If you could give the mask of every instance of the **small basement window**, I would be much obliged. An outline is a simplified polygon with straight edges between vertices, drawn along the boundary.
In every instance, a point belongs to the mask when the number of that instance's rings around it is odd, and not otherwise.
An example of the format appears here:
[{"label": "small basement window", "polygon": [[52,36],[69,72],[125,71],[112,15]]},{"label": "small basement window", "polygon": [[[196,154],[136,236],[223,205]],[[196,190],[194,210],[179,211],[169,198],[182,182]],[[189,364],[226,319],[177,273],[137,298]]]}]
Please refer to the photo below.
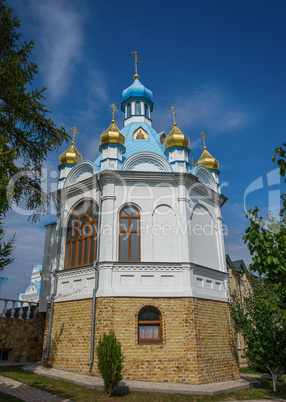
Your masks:
[{"label": "small basement window", "polygon": [[11,350],[7,349],[0,349],[0,362],[6,362],[10,361],[10,358]]},{"label": "small basement window", "polygon": [[162,331],[161,318],[161,314],[155,307],[151,306],[146,306],[141,309],[138,316],[138,343],[157,343],[162,342]]}]

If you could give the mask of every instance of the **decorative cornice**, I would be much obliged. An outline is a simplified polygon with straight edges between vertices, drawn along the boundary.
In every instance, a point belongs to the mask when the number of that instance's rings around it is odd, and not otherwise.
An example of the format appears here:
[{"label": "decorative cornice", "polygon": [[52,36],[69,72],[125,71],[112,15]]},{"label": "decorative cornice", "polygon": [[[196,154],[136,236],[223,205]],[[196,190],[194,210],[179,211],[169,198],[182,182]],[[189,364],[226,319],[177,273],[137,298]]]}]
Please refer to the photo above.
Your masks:
[{"label": "decorative cornice", "polygon": [[95,175],[79,182],[73,184],[68,187],[63,188],[60,192],[62,196],[66,197],[66,199],[72,198],[73,197],[79,194],[83,194],[86,191],[98,190],[97,181],[96,182],[96,177]]},{"label": "decorative cornice", "polygon": [[114,200],[115,201],[116,200],[116,196],[109,195],[111,196],[105,195],[107,196],[102,196],[101,198],[102,202],[108,200]]},{"label": "decorative cornice", "polygon": [[187,203],[190,204],[190,200],[187,198],[183,197],[179,197],[177,198],[178,202],[182,201]]},{"label": "decorative cornice", "polygon": [[74,277],[83,275],[94,274],[96,269],[94,267],[90,267],[86,268],[71,268],[63,270],[57,272],[56,275],[58,279],[63,278]]},{"label": "decorative cornice", "polygon": [[137,166],[143,163],[148,163],[148,164],[156,166],[160,171],[165,172],[171,172],[171,168],[168,162],[162,157],[154,153],[150,152],[140,152],[140,153],[130,156],[124,163],[122,169],[124,171],[129,171],[133,169]]},{"label": "decorative cornice", "polygon": [[193,273],[196,275],[198,275],[214,279],[217,279],[223,281],[230,275],[226,272],[224,272],[218,271],[213,269],[200,266],[193,264],[192,265]]}]

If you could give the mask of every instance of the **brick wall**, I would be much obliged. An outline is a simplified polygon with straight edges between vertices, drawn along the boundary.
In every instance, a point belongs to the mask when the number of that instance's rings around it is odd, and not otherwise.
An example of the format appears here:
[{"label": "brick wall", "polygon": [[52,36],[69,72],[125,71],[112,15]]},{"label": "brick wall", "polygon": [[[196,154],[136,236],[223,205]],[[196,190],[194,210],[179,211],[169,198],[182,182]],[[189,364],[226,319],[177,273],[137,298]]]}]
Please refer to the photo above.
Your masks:
[{"label": "brick wall", "polygon": [[[92,317],[92,299],[58,303],[54,303],[52,327],[48,365],[65,370],[83,373],[88,373],[88,368],[87,364],[90,359],[91,315]],[[48,327],[50,312],[50,306],[48,306],[46,321],[45,338],[43,350],[43,358],[45,357],[46,351],[48,331]]]},{"label": "brick wall", "polygon": [[23,363],[37,361],[41,360],[41,356],[42,352],[44,335],[45,315],[42,313],[37,313],[34,319],[12,318],[0,317],[0,349],[11,350],[10,355],[10,361],[15,363],[19,362]]},{"label": "brick wall", "polygon": [[201,299],[195,299],[195,312],[197,343],[199,383],[215,382],[238,378],[239,377],[238,362],[235,334],[231,325],[229,310],[227,304],[219,302]]},{"label": "brick wall", "polygon": [[[125,379],[195,383],[201,383],[239,378],[239,373],[232,344],[228,308],[225,303],[189,298],[110,298],[97,298],[95,323],[95,348],[100,338],[104,332],[108,333],[112,328],[122,344],[122,350],[125,357],[123,375]],[[90,370],[87,364],[89,360],[92,305],[92,299],[78,301],[58,303],[54,303],[54,310],[49,363],[55,367],[87,374]],[[138,344],[137,317],[141,307],[151,305],[156,307],[161,311],[162,317],[163,342],[159,344]],[[92,374],[98,375],[95,355],[94,364],[92,368]],[[47,322],[50,317],[47,313]]]}]

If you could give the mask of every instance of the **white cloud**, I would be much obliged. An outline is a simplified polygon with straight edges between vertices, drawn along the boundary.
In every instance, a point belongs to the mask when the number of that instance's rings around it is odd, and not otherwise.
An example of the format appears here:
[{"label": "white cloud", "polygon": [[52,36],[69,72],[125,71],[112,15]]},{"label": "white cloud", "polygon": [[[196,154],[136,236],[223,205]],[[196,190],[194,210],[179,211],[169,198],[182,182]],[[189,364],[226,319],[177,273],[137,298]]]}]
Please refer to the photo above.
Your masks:
[{"label": "white cloud", "polygon": [[[239,107],[231,107],[225,95],[221,93],[216,89],[212,87],[203,87],[200,91],[195,91],[187,97],[181,97],[174,100],[170,106],[174,105],[176,110],[176,120],[179,127],[190,139],[194,137],[194,133],[189,128],[199,126],[201,130],[210,131],[213,133],[224,132],[240,129],[246,125],[253,117],[250,113],[240,109]],[[160,127],[166,125],[166,121],[172,122],[172,115],[169,108],[161,108],[154,113],[156,116],[156,121]]]},{"label": "white cloud", "polygon": [[39,42],[40,47],[38,47],[41,58],[40,68],[41,68],[46,77],[45,81],[47,84],[48,92],[51,97],[56,98],[65,93],[69,85],[76,66],[80,62],[82,57],[83,35],[83,24],[85,20],[84,12],[82,7],[76,7],[77,2],[68,2],[64,0],[52,0],[48,1],[40,0],[30,0],[29,4],[31,12],[38,24],[36,28],[38,32]]},{"label": "white cloud", "polygon": [[88,92],[89,94],[92,98],[96,98],[102,102],[106,102],[108,99],[108,97],[106,89],[106,82],[105,77],[103,73],[95,69],[96,70],[90,70],[89,72],[88,85],[87,83],[88,88]]}]

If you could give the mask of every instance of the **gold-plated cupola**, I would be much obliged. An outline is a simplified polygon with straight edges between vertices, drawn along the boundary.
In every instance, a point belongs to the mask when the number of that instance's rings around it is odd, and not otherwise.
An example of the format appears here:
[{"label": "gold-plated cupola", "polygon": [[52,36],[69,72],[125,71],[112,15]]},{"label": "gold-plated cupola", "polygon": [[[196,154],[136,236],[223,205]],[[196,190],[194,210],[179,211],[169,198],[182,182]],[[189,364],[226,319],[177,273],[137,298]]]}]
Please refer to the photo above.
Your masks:
[{"label": "gold-plated cupola", "polygon": [[205,144],[205,139],[207,138],[204,133],[205,132],[203,132],[199,134],[203,136],[204,149],[202,154],[196,165],[197,166],[202,165],[209,169],[218,169],[219,165],[219,163],[207,150],[207,148]]},{"label": "gold-plated cupola", "polygon": [[108,129],[101,134],[101,145],[103,145],[107,143],[111,143],[123,145],[125,141],[125,137],[120,131],[116,125],[115,122],[114,117],[115,111],[119,111],[118,110],[115,105],[115,103],[109,105],[113,110],[113,118],[111,122],[111,124]]},{"label": "gold-plated cupola", "polygon": [[71,145],[66,151],[61,154],[59,159],[60,159],[61,164],[66,164],[64,163],[72,164],[76,164],[82,161],[82,159],[83,159],[81,155],[78,151],[75,146],[74,137],[75,139],[75,134],[78,134],[79,132],[76,127],[75,125],[74,127],[70,129],[74,132],[73,137],[73,139]]},{"label": "gold-plated cupola", "polygon": [[172,108],[174,121],[172,130],[171,131],[167,136],[165,140],[166,144],[166,148],[171,148],[169,147],[177,146],[188,147],[190,141],[189,140],[180,130],[177,125],[175,119],[176,112],[174,107],[170,107]]}]

